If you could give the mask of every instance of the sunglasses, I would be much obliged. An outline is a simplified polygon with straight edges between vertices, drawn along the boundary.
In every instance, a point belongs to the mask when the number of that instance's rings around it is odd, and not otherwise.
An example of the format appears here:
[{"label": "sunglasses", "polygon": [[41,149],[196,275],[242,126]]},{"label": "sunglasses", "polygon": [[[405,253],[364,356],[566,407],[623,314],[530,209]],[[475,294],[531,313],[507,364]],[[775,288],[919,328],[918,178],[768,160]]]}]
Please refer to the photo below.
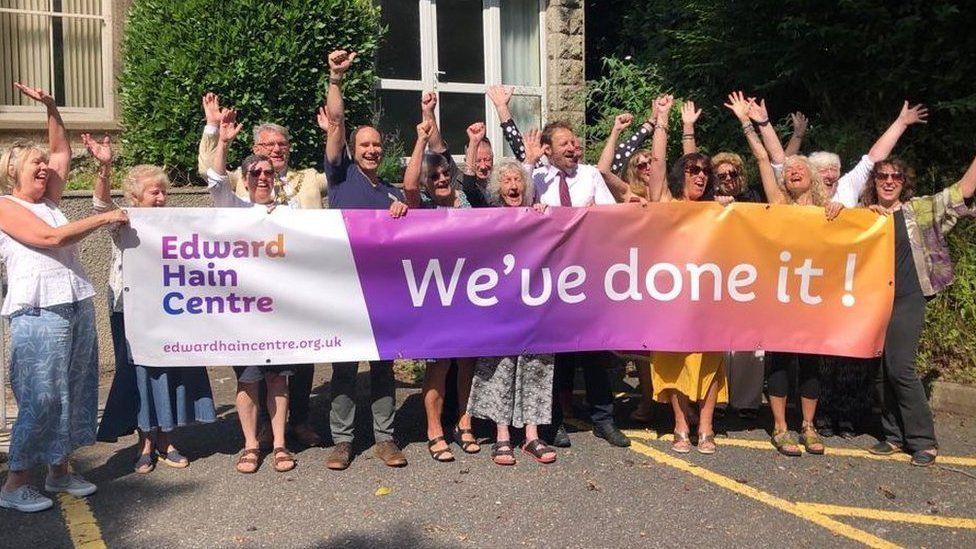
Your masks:
[{"label": "sunglasses", "polygon": [[719,179],[724,180],[734,180],[738,179],[740,174],[737,170],[731,170],[727,172],[719,172],[716,174]]},{"label": "sunglasses", "polygon": [[641,161],[636,163],[635,166],[638,170],[644,170],[650,167],[651,163],[650,162],[645,160],[646,161]]},{"label": "sunglasses", "polygon": [[696,176],[701,174],[710,175],[710,170],[704,167],[695,165],[685,167],[685,173],[686,173],[692,176]]},{"label": "sunglasses", "polygon": [[260,170],[262,169],[253,169],[248,172],[250,176],[257,178],[263,175],[270,177],[274,175],[274,170],[270,169]]},{"label": "sunglasses", "polygon": [[897,172],[880,172],[876,175],[876,179],[880,181],[892,180],[896,182],[903,182],[905,178],[904,174]]}]

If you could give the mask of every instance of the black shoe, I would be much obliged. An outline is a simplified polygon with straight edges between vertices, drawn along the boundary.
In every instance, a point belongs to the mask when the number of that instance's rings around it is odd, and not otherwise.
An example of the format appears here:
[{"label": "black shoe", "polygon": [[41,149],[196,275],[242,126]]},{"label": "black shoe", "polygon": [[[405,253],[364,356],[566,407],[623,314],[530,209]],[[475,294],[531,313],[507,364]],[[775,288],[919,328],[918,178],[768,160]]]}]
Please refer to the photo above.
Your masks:
[{"label": "black shoe", "polygon": [[571,441],[564,426],[560,425],[551,435],[551,440],[549,444],[554,447],[563,448],[567,448],[571,447]]},{"label": "black shoe", "polygon": [[606,423],[604,424],[598,424],[593,427],[593,434],[596,436],[605,440],[610,444],[617,447],[629,447],[631,443],[630,439],[623,433],[612,423]]},{"label": "black shoe", "polygon": [[883,455],[881,456],[891,455],[903,450],[899,447],[886,441],[879,441],[879,442],[869,448],[868,447],[868,452],[875,455]]},{"label": "black shoe", "polygon": [[911,465],[922,467],[927,467],[935,463],[937,455],[930,450],[922,450],[914,453],[910,461]]},{"label": "black shoe", "polygon": [[838,435],[842,438],[850,440],[857,437],[857,433],[852,423],[847,421],[842,421],[837,424]]}]

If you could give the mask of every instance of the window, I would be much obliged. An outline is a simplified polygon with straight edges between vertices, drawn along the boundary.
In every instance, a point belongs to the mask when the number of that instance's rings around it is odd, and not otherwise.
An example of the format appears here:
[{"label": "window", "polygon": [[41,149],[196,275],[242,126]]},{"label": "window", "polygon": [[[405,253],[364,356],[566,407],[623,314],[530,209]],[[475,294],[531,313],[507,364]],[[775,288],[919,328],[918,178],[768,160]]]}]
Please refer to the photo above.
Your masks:
[{"label": "window", "polygon": [[545,107],[545,60],[543,35],[545,0],[381,0],[382,20],[388,31],[378,54],[380,124],[384,132],[399,133],[401,143],[409,150],[420,118],[419,98],[423,91],[435,90],[439,93],[438,116],[443,134],[454,155],[461,155],[467,140],[465,128],[475,121],[485,121],[496,155],[512,155],[503,139],[494,107],[484,94],[488,86],[498,84],[515,86],[515,94],[510,105],[515,120],[523,130],[542,126]]},{"label": "window", "polygon": [[49,90],[56,98],[66,121],[106,122],[113,119],[114,83],[112,72],[112,2],[108,0],[0,0],[0,110],[0,122],[43,122],[43,108],[18,93],[11,84],[16,81]]}]

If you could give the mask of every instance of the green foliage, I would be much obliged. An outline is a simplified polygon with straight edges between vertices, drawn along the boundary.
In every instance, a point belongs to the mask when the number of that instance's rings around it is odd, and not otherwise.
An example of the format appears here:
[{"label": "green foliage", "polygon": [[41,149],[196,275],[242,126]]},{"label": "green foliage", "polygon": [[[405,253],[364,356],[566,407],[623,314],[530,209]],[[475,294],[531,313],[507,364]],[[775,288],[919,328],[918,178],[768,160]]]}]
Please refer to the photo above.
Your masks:
[{"label": "green foliage", "polygon": [[236,108],[248,134],[237,139],[232,150],[239,159],[250,146],[249,129],[259,122],[273,122],[288,127],[292,135],[292,163],[297,166],[321,166],[323,134],[315,123],[315,111],[323,100],[328,83],[327,54],[336,49],[355,50],[359,55],[343,86],[349,126],[369,121],[374,93],[374,58],[382,32],[378,7],[369,0],[180,0],[139,0],[130,9],[123,44],[124,67],[119,81],[124,131],[122,135],[124,163],[153,163],[170,167],[174,182],[184,181],[196,172],[197,147],[203,122],[200,97],[209,90],[220,95],[224,105]]},{"label": "green foliage", "polygon": [[[700,145],[709,152],[729,150],[748,152],[739,127],[722,105],[729,91],[738,90],[766,98],[772,118],[784,126],[788,113],[799,109],[810,117],[812,123],[803,151],[828,150],[836,152],[851,167],[898,114],[902,101],[923,102],[932,107],[929,126],[909,130],[896,153],[917,167],[924,192],[940,189],[956,178],[973,154],[972,128],[976,125],[976,97],[970,79],[976,68],[976,12],[967,2],[942,0],[859,1],[763,0],[717,2],[704,0],[588,0],[590,10],[599,9],[602,17],[588,27],[588,69],[595,76],[603,57],[633,57],[634,70],[653,74],[678,97],[694,99],[704,111],[697,127]],[[600,119],[600,107],[587,113],[594,123]]]}]

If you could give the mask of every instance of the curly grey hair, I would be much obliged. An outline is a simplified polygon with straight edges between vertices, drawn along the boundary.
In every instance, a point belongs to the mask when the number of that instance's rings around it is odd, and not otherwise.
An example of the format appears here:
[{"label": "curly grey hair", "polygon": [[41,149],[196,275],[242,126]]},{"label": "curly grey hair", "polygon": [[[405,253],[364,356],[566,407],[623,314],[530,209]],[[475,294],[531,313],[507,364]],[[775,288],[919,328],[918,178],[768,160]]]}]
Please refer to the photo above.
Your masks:
[{"label": "curly grey hair", "polygon": [[286,140],[290,142],[290,134],[288,129],[280,125],[272,123],[261,123],[253,128],[252,133],[253,143],[257,145],[261,133],[268,131],[273,131],[283,136]]},{"label": "curly grey hair", "polygon": [[522,206],[531,206],[535,201],[534,186],[530,177],[523,167],[521,163],[515,160],[506,160],[494,167],[491,177],[487,185],[487,201],[494,206],[506,206],[501,196],[501,181],[503,176],[510,173],[517,173],[523,182],[524,187],[523,194],[523,201]]}]

